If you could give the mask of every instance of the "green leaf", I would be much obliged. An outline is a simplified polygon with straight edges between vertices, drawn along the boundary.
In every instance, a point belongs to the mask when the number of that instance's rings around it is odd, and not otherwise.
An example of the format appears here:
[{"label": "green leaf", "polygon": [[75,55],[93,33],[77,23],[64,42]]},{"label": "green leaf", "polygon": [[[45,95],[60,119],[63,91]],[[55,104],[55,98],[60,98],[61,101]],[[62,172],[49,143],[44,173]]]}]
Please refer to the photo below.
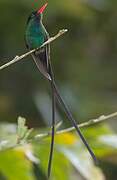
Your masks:
[{"label": "green leaf", "polygon": [[[59,136],[57,135],[59,137],[56,137],[56,143],[58,143],[57,149],[68,159],[75,168],[77,170],[78,174],[80,174],[83,178],[92,180],[95,179],[99,180],[97,179],[103,180],[104,178],[104,176],[101,170],[102,169],[97,168],[94,164],[88,152],[87,151],[86,147],[84,147],[83,143],[80,141],[76,134],[70,133],[66,133],[62,134],[59,134]],[[61,138],[61,142],[60,144],[60,140]],[[65,142],[64,144],[62,143]],[[66,136],[66,140],[65,138]]]},{"label": "green leaf", "polygon": [[116,153],[117,155],[117,145],[116,147],[117,142],[117,138],[116,138],[117,136],[112,130],[109,125],[105,123],[100,123],[102,124],[99,124],[95,126],[91,126],[87,128],[82,129],[84,134],[92,148],[98,157],[100,158],[108,156],[111,154]]},{"label": "green leaf", "polygon": [[18,120],[18,128],[17,132],[18,138],[18,143],[22,143],[26,142],[26,141],[31,133],[32,131],[32,129],[27,129],[29,128],[25,125],[26,123],[26,119],[21,117],[19,117]]},{"label": "green leaf", "polygon": [[20,139],[23,139],[25,134],[26,133],[28,128],[27,127],[26,125],[25,127],[26,119],[25,118],[19,117],[18,118],[18,128],[17,133]]},{"label": "green leaf", "polygon": [[9,180],[33,180],[35,179],[34,176],[32,169],[32,165],[30,161],[26,158],[25,153],[24,154],[25,149],[23,150],[24,149],[20,149],[16,148],[18,149],[3,151],[4,152],[0,152],[0,171],[3,176]]},{"label": "green leaf", "polygon": [[[64,154],[57,150],[55,145],[54,152],[52,165],[52,169],[51,178],[53,180],[60,180],[60,179],[64,180],[68,180],[69,178],[71,166],[68,160],[64,155]],[[40,160],[40,165],[44,171],[46,175],[47,173],[47,169],[49,157],[50,145],[49,140],[50,142],[50,138],[47,139],[40,143],[40,145],[38,145],[35,143],[34,142],[34,146],[36,154]]]}]

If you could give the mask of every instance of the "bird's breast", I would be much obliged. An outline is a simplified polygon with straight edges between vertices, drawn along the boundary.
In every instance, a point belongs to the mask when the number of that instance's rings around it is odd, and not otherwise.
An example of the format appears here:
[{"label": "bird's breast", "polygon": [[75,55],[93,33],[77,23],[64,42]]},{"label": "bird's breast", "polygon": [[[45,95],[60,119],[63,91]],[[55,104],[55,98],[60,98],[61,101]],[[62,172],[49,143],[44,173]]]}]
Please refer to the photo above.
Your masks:
[{"label": "bird's breast", "polygon": [[40,46],[44,43],[45,39],[45,34],[43,32],[43,28],[42,30],[41,26],[33,25],[34,26],[29,25],[27,28],[26,35],[26,42],[30,49],[36,48]]},{"label": "bird's breast", "polygon": [[36,36],[28,35],[26,41],[30,49],[37,48],[41,46],[44,42],[44,40],[43,36]]}]

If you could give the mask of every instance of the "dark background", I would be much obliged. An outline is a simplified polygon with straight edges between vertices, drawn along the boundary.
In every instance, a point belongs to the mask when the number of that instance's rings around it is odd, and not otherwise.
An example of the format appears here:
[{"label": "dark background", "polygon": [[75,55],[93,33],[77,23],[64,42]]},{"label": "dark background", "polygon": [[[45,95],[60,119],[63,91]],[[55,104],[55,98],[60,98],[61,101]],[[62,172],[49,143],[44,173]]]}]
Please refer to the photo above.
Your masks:
[{"label": "dark background", "polygon": [[[51,58],[57,83],[64,98],[69,105],[76,119],[80,122],[86,121],[90,119],[98,117],[103,114],[109,114],[115,112],[117,109],[117,1],[113,0],[74,0],[76,1],[68,0],[60,0],[58,1],[52,0],[48,2],[48,6],[45,12],[43,21],[50,35],[51,36],[56,34],[60,29],[66,28],[70,31],[55,41],[51,45]],[[26,117],[29,127],[41,127],[50,124],[51,120],[51,96],[49,84],[39,72],[31,57],[27,57],[19,62],[1,71],[0,72],[0,122],[16,122],[18,115]],[[44,1],[22,0],[18,1],[14,0],[9,1],[7,0],[0,0],[0,65],[1,65],[13,59],[16,55],[20,55],[28,51],[25,46],[24,37],[27,18],[33,10],[37,10],[42,5],[46,2]],[[68,123],[60,107],[57,108],[57,120],[64,120],[64,125],[68,127]],[[110,121],[110,124],[116,132],[117,122],[116,121]]]}]

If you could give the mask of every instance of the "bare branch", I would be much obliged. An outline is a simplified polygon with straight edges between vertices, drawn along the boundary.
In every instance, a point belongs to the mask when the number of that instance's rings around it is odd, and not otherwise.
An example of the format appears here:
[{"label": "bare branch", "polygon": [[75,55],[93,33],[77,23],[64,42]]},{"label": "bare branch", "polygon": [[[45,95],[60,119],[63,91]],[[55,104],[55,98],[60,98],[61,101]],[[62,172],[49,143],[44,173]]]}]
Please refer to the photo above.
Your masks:
[{"label": "bare branch", "polygon": [[65,29],[62,29],[64,30],[60,30],[56,36],[55,34],[55,36],[50,38],[45,42],[38,48],[32,50],[20,56],[16,56],[14,59],[9,62],[5,64],[0,67],[0,70],[2,70],[7,67],[21,60],[35,52],[35,51],[40,49],[48,44],[49,44],[64,34],[69,30]]},{"label": "bare branch", "polygon": [[[6,140],[5,139],[5,143],[4,140],[0,142],[0,151],[4,151],[10,149],[11,149],[27,144],[32,142],[35,141],[39,140],[46,137],[51,136],[51,132],[47,132],[45,133],[39,134],[35,136],[30,139],[25,140],[27,141],[21,142],[16,142],[16,144],[9,146],[6,144],[10,142]],[[111,118],[117,117],[117,112],[110,114],[105,116],[105,115],[100,116],[99,118],[90,120],[84,123],[82,123],[78,125],[80,128],[85,127],[96,124],[97,123],[98,123],[102,122]],[[72,128],[69,128],[61,130],[56,131],[56,134],[60,134],[70,132],[74,130],[74,127],[70,127]],[[57,125],[58,127],[58,124]]]},{"label": "bare branch", "polygon": [[[94,125],[94,124],[102,122],[111,118],[113,118],[117,116],[117,112],[111,114],[104,116],[106,115],[101,115],[99,118],[90,120],[86,122],[79,124],[78,125],[79,128],[86,127],[87,126]],[[76,128],[73,127],[71,127],[69,128],[57,131],[56,130],[56,134],[60,134],[70,132],[74,130]],[[39,134],[34,137],[36,139],[38,139],[49,136],[50,135],[52,134],[49,132],[48,132],[46,133]]]}]

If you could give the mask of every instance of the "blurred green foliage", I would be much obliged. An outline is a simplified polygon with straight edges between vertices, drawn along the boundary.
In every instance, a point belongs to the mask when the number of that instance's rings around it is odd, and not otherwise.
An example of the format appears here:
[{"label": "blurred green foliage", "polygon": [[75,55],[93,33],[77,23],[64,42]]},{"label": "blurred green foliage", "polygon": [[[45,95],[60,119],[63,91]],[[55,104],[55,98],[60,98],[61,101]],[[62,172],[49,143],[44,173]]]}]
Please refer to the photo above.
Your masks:
[{"label": "blurred green foliage", "polygon": [[[105,169],[106,165],[103,166],[105,158],[109,166],[112,162],[112,168],[114,165],[111,160],[112,155],[117,155],[117,135],[113,133],[113,131],[104,123],[99,125],[95,126],[95,133],[94,131],[94,127],[90,127],[84,130],[84,134],[87,138],[96,155],[99,160],[99,163],[103,170],[99,169],[101,168],[95,166],[89,154],[84,146],[80,140],[74,132],[70,132],[59,134],[55,136],[55,145],[53,162],[51,179],[55,179],[57,180],[61,179],[65,180],[76,179],[80,178],[94,180],[92,179],[100,180],[104,180],[105,176],[102,171],[104,170],[108,178],[108,171],[107,174]],[[36,131],[41,132],[36,128],[32,134],[28,133],[27,137],[22,135],[26,132],[30,131],[26,125],[25,126],[26,120],[23,118],[19,117],[18,122],[18,127],[14,124],[1,124],[0,129],[1,130],[0,137],[4,136],[0,143],[0,179],[3,177],[9,180],[21,179],[32,180],[40,179],[42,180],[46,180],[48,160],[50,141],[50,137],[43,137],[39,134],[35,136]],[[110,177],[114,177],[112,173],[110,173]],[[21,135],[22,139],[18,140]],[[7,129],[8,125],[11,128]],[[45,133],[47,130],[45,128]]]},{"label": "blurred green foliage", "polygon": [[[101,114],[107,114],[116,111],[117,103],[117,85],[116,77],[117,73],[116,69],[117,63],[117,42],[116,38],[117,30],[117,25],[116,21],[117,15],[117,2],[114,0],[89,0],[83,1],[61,0],[57,1],[51,0],[44,15],[44,23],[50,35],[57,33],[59,29],[66,28],[70,31],[63,37],[57,40],[51,44],[51,58],[56,78],[62,94],[69,105],[77,120],[84,121],[98,116]],[[47,125],[46,119],[52,120],[50,114],[51,110],[50,105],[51,101],[50,90],[47,82],[38,71],[34,63],[30,57],[0,72],[0,122],[14,122],[19,115],[26,117],[28,126],[31,127],[41,126]],[[27,18],[32,11],[38,8],[46,2],[44,1],[22,0],[18,1],[14,0],[0,0],[0,54],[0,66],[13,58],[14,56],[19,55],[27,51],[24,42],[24,36]],[[113,152],[112,141],[110,138],[110,145],[106,146],[95,140],[95,133],[99,135],[103,132],[108,140],[108,132],[102,130],[105,127],[92,127],[86,130],[86,136],[89,140],[92,139],[91,144],[99,157],[102,153],[101,159],[105,174],[107,174],[107,179],[115,179],[116,175],[114,170],[108,176],[108,168],[111,164],[112,169],[117,169],[117,160],[115,150]],[[26,160],[25,168],[23,164],[19,167],[23,157],[19,160],[13,160],[17,159],[15,150],[11,150],[11,154],[10,158],[6,151],[6,155],[0,154],[1,163],[0,168],[0,174],[11,180],[16,179],[17,169],[22,169],[19,171],[25,172],[30,174],[29,180],[30,179],[34,180],[37,174],[38,177],[37,169],[45,177],[40,169],[41,167],[45,172],[45,164],[40,167],[33,165]],[[70,159],[64,157],[63,153],[58,155],[58,152],[55,152],[55,160],[54,165],[61,169],[55,171],[55,176],[60,178],[63,177],[64,166],[69,175],[69,167],[71,166]],[[68,126],[66,118],[60,108],[58,107],[57,115],[57,120],[64,120],[64,126]],[[11,168],[16,170],[15,174],[6,171],[9,169],[7,159],[11,162],[12,166]],[[6,132],[2,134],[3,129],[4,129],[2,124],[1,135],[1,139],[4,140],[5,133],[9,131],[10,125],[6,126],[5,127]],[[43,164],[47,159],[49,155],[41,155],[41,151],[46,154],[46,152],[40,149],[40,159],[44,156],[46,160],[40,160]],[[115,120],[108,124],[116,131],[117,124]],[[63,168],[60,168],[62,165],[56,163],[60,156],[64,159],[63,164]],[[34,145],[39,157],[39,152],[38,148],[43,148],[39,141],[39,144]],[[16,136],[10,136],[12,143],[16,144]],[[107,152],[112,150],[107,159],[105,152]],[[14,161],[18,161],[19,165],[13,166]],[[19,178],[26,179],[25,175],[22,174]],[[67,180],[67,175],[63,178]],[[34,175],[34,171],[35,169],[36,175]],[[14,174],[14,178],[10,176]],[[75,171],[73,175],[77,174]],[[110,163],[107,163],[108,159]]]}]

